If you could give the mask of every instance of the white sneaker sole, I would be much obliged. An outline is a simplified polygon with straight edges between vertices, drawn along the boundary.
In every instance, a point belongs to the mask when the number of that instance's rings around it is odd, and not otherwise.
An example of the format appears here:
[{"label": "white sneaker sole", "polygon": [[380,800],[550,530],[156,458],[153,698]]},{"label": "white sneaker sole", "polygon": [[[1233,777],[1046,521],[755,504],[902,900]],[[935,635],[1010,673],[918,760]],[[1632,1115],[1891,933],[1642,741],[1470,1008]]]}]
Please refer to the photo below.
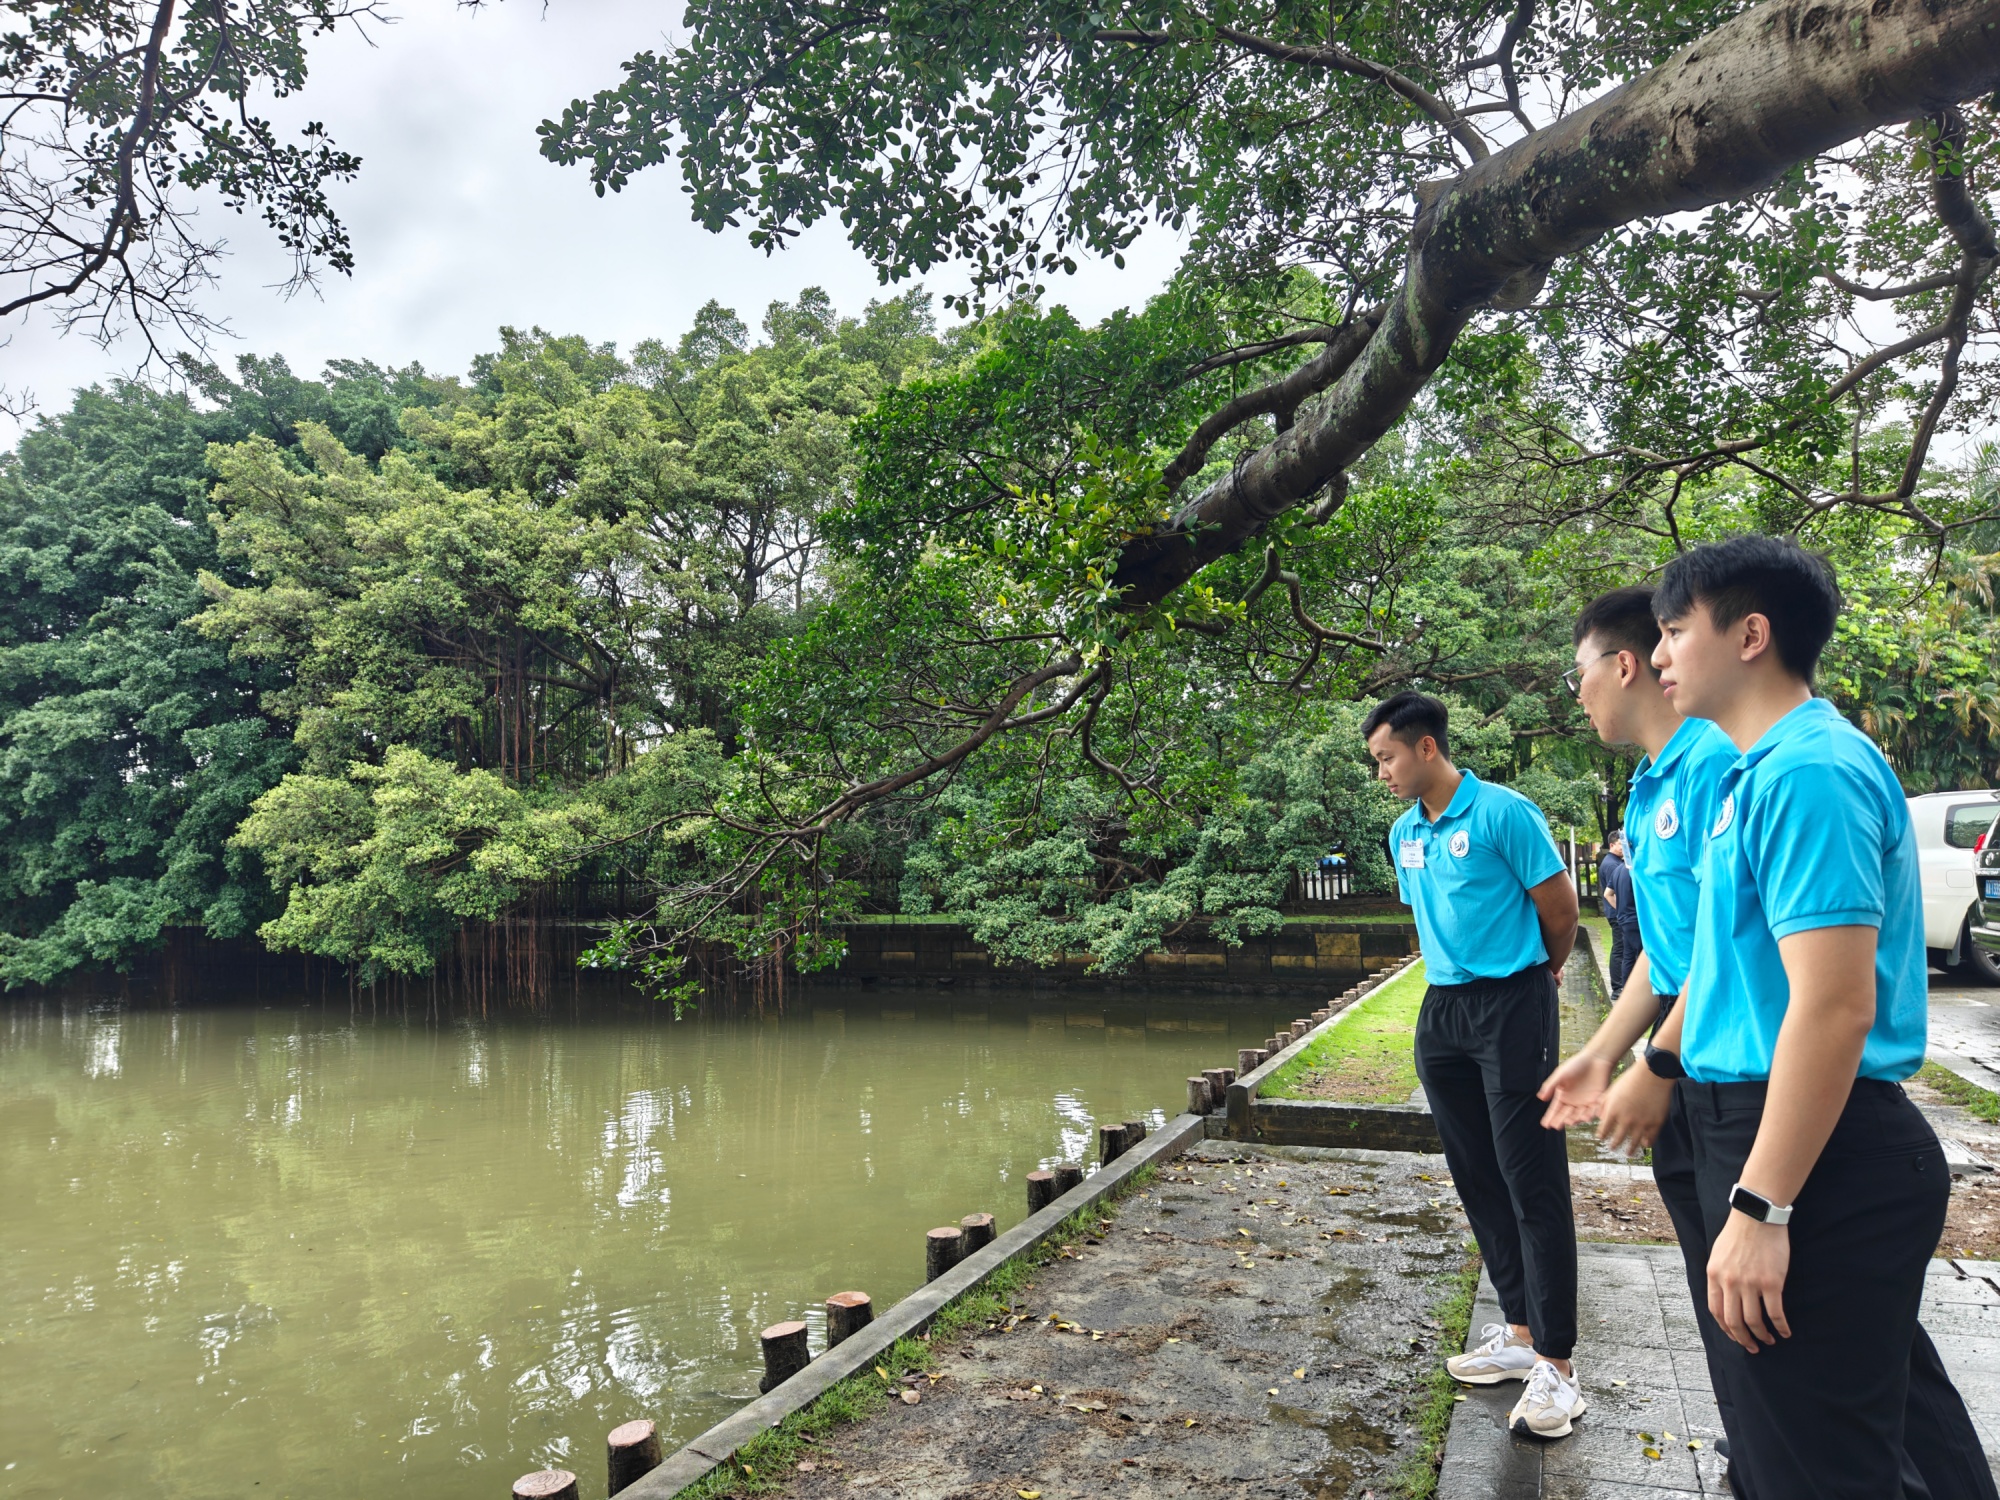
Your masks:
[{"label": "white sneaker sole", "polygon": [[1532,1373],[1532,1368],[1508,1369],[1475,1373],[1461,1373],[1451,1368],[1448,1361],[1447,1372],[1453,1379],[1465,1384],[1477,1386],[1497,1385],[1509,1381],[1526,1381]]},{"label": "white sneaker sole", "polygon": [[1525,1416],[1513,1418],[1510,1429],[1514,1434],[1552,1440],[1570,1436],[1573,1430],[1573,1419],[1584,1415],[1587,1410],[1587,1402],[1579,1396],[1578,1402],[1559,1428],[1539,1429],[1531,1425],[1530,1420]]}]

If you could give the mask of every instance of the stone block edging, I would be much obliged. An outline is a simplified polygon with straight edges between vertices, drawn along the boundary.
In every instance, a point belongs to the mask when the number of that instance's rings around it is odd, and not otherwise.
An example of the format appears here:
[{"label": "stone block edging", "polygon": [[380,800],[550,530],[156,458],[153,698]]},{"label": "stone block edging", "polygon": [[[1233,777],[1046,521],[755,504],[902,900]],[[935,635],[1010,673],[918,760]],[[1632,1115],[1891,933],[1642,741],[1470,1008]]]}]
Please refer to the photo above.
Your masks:
[{"label": "stone block edging", "polygon": [[896,1341],[922,1332],[947,1305],[980,1285],[1002,1265],[1038,1245],[1072,1215],[1109,1199],[1141,1169],[1177,1155],[1206,1134],[1204,1118],[1182,1113],[1069,1191],[936,1279],[912,1292],[859,1332],[813,1360],[804,1370],[709,1429],[620,1493],[622,1500],[668,1500],[724,1463],[753,1438],[809,1406],[834,1385],[873,1366]]},{"label": "stone block edging", "polygon": [[[1335,1147],[1344,1146],[1437,1151],[1435,1126],[1429,1111],[1415,1106],[1336,1105],[1330,1101],[1257,1101],[1258,1086],[1332,1028],[1343,1022],[1361,1002],[1401,974],[1422,955],[1413,954],[1384,970],[1329,1017],[1228,1085],[1221,1137],[1237,1140]],[[1274,1127],[1285,1133],[1265,1136],[1260,1124],[1268,1112]],[[1427,1138],[1432,1144],[1415,1147],[1389,1143]]]}]

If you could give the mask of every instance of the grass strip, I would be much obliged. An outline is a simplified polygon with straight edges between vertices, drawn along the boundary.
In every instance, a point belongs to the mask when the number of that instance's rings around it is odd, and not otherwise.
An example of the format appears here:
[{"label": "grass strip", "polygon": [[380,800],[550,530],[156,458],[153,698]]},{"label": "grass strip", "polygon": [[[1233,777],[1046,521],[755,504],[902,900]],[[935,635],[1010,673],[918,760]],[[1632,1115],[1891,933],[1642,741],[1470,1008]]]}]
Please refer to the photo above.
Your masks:
[{"label": "grass strip", "polygon": [[1953,1103],[1965,1109],[1976,1119],[1989,1123],[2000,1122],[2000,1095],[1965,1079],[1934,1061],[1926,1060],[1917,1077],[1920,1082],[1930,1087]]},{"label": "grass strip", "polygon": [[1012,1298],[1031,1284],[1035,1273],[1057,1257],[1065,1246],[1108,1229],[1116,1216],[1116,1199],[1153,1182],[1158,1170],[1150,1164],[1118,1186],[1116,1197],[1072,1214],[1037,1245],[1003,1263],[985,1281],[941,1309],[925,1334],[898,1340],[871,1371],[852,1376],[827,1389],[810,1407],[785,1417],[778,1426],[747,1442],[732,1458],[677,1494],[676,1500],[711,1500],[764,1493],[781,1488],[791,1477],[795,1462],[810,1454],[816,1441],[844,1425],[861,1421],[885,1409],[897,1379],[936,1367],[935,1345],[972,1328],[998,1321],[1012,1312]]},{"label": "grass strip", "polygon": [[1348,1014],[1258,1087],[1260,1098],[1336,1098],[1355,1103],[1406,1103],[1418,1084],[1413,1051],[1414,1027],[1426,986],[1424,963],[1420,958],[1395,978],[1358,1001]]},{"label": "grass strip", "polygon": [[[1422,1404],[1417,1414],[1417,1447],[1395,1478],[1396,1492],[1405,1500],[1433,1500],[1437,1490],[1442,1460],[1461,1387],[1447,1372],[1442,1359],[1424,1380]],[[1441,1327],[1436,1344],[1441,1355],[1464,1349],[1481,1269],[1480,1259],[1474,1254],[1448,1282],[1432,1313]]]}]

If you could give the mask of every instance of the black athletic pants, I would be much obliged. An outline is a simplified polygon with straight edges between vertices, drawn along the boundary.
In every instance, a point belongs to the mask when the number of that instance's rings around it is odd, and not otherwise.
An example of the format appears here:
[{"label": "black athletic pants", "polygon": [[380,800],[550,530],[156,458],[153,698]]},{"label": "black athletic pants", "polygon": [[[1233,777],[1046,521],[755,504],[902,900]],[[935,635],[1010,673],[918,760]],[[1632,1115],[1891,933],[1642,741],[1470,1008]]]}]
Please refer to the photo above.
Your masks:
[{"label": "black athletic pants", "polygon": [[[1898,1085],[1865,1078],[1857,1082],[1831,1137],[1796,1200],[1783,1302],[1792,1335],[1751,1355],[1716,1331],[1707,1351],[1729,1438],[1732,1486],[1753,1500],[1993,1500],[1997,1491],[1969,1415],[1918,1318],[1926,1269],[1941,1233],[1950,1186],[1936,1135]],[[1707,1253],[1731,1213],[1726,1200],[1755,1141],[1767,1089],[1763,1083],[1701,1084],[1682,1079],[1676,1086],[1676,1113],[1685,1128],[1698,1216],[1685,1224],[1667,1185],[1686,1181],[1671,1157],[1660,1186],[1680,1233],[1699,1316],[1707,1323]]]},{"label": "black athletic pants", "polygon": [[1612,942],[1609,966],[1610,970],[1613,1002],[1620,995],[1643,949],[1643,941],[1638,923],[1614,917],[1611,921]]},{"label": "black athletic pants", "polygon": [[1528,1326],[1537,1352],[1558,1360],[1570,1357],[1576,1337],[1577,1256],[1564,1134],[1541,1126],[1544,1106],[1535,1093],[1557,1062],[1558,1022],[1555,981],[1546,967],[1537,967],[1506,978],[1428,988],[1415,1029],[1415,1061],[1457,1189],[1508,1322]]}]

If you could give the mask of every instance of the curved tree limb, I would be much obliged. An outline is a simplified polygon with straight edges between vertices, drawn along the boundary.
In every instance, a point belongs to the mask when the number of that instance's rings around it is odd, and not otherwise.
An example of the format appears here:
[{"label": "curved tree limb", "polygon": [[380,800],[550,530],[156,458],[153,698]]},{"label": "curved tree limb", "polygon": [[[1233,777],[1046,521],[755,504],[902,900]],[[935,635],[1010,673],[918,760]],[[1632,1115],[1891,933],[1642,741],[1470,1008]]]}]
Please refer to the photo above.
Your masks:
[{"label": "curved tree limb", "polygon": [[1204,420],[1161,475],[1170,496],[1201,469],[1214,445],[1239,425],[1261,415],[1277,414],[1282,428],[1290,425],[1292,415],[1301,402],[1335,383],[1364,348],[1381,320],[1380,308],[1361,313],[1335,331],[1321,354],[1268,385],[1240,394]]},{"label": "curved tree limb", "polygon": [[1237,549],[1279,514],[1302,503],[1363,455],[1396,423],[1442,364],[1459,332],[1510,278],[1571,253],[1633,220],[1713,206],[1763,189],[1790,167],[1878,127],[1928,114],[2000,87],[2000,0],[1837,0],[1833,3],[1769,0],[1719,27],[1653,71],[1468,169],[1417,221],[1403,280],[1367,347],[1311,415],[1238,464],[1150,534],[1127,545],[1114,577],[1128,609],[1162,600],[1208,563]]}]

